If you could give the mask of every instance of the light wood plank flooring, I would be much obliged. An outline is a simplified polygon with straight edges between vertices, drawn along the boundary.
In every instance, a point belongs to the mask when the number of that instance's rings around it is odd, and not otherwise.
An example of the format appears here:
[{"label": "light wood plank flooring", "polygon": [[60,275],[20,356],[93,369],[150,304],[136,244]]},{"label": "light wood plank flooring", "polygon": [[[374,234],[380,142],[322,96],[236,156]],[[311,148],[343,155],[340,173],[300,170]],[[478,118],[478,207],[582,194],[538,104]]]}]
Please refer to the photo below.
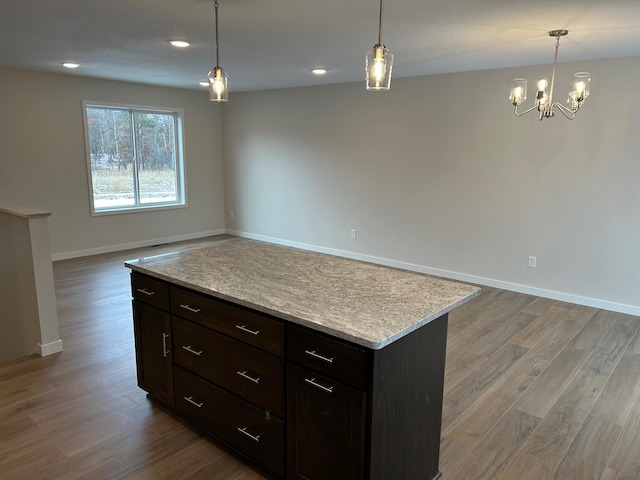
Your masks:
[{"label": "light wood plank flooring", "polygon": [[[450,314],[443,420],[441,468],[444,480],[537,480],[541,479],[594,480],[640,480],[640,318],[486,287],[481,295]],[[136,385],[130,298],[129,271],[123,267],[123,261],[141,254],[154,254],[202,245],[227,237],[222,236],[181,243],[56,262],[54,268],[60,326],[65,352],[44,358],[31,357],[0,366],[0,479],[101,479],[260,480],[267,478],[157,406]]]}]

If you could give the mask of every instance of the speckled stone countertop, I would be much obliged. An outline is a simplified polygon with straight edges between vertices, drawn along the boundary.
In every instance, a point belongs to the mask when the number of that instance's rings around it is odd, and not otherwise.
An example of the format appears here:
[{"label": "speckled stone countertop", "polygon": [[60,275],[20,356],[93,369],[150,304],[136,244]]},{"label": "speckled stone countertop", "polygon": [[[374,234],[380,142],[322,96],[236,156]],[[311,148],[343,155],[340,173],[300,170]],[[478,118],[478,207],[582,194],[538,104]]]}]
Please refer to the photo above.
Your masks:
[{"label": "speckled stone countertop", "polygon": [[125,265],[133,270],[272,315],[374,349],[379,349],[448,312],[479,294],[480,288],[431,276],[288,247],[244,239],[233,239],[205,247],[127,261]]}]

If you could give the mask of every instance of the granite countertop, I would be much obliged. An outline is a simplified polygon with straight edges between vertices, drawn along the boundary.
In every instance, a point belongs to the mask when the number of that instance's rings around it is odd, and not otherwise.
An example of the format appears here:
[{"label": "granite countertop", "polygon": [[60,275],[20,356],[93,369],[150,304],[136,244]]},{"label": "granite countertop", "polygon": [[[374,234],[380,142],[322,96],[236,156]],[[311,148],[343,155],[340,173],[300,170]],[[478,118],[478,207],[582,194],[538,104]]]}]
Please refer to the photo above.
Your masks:
[{"label": "granite countertop", "polygon": [[479,294],[480,289],[474,286],[413,272],[247,239],[232,239],[205,247],[127,261],[125,265],[133,270],[272,315],[374,349],[379,349],[448,312]]}]

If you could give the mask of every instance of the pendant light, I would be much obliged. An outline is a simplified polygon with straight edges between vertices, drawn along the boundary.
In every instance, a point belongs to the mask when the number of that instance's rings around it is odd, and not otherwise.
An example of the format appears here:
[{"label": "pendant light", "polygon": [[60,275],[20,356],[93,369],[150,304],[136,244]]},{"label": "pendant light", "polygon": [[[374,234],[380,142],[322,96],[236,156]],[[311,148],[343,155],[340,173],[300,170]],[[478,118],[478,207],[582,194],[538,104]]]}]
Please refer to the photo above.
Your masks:
[{"label": "pendant light", "polygon": [[224,102],[228,101],[228,76],[219,65],[219,41],[218,18],[218,9],[219,5],[218,0],[215,0],[214,6],[215,8],[215,35],[216,57],[216,66],[208,73],[210,101],[220,102]]},{"label": "pendant light", "polygon": [[382,30],[383,6],[383,0],[380,0],[379,29],[378,41],[370,51],[366,55],[366,90],[379,91],[389,90],[390,86],[393,60],[393,55],[382,42],[381,38]]}]

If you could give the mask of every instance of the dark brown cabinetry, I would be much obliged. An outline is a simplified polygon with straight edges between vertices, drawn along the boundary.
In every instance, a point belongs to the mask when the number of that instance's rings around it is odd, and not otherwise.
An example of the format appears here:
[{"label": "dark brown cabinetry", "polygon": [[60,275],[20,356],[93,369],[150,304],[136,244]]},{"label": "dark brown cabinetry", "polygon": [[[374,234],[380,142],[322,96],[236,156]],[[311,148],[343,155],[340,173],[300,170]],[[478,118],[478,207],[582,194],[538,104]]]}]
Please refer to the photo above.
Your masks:
[{"label": "dark brown cabinetry", "polygon": [[305,480],[327,479],[338,480],[360,480],[364,478],[365,456],[365,421],[366,393],[354,389],[309,370],[291,364],[288,368],[288,445],[288,479]]},{"label": "dark brown cabinetry", "polygon": [[284,421],[272,415],[267,415],[265,410],[242,400],[214,384],[210,383],[180,367],[175,368],[175,384],[176,410],[192,422],[274,473],[284,477],[284,460],[285,436]]},{"label": "dark brown cabinetry", "polygon": [[168,289],[166,284],[147,277],[132,276],[134,334],[136,350],[137,378],[139,386],[160,401],[171,407],[174,405],[173,382],[173,371],[171,345],[171,328],[170,315],[156,306],[163,306],[168,305]]},{"label": "dark brown cabinetry", "polygon": [[285,373],[283,360],[260,350],[224,336],[215,332],[174,316],[172,326],[174,351],[174,363],[212,383],[219,385],[242,398],[284,419],[285,406],[284,397]]},{"label": "dark brown cabinetry", "polygon": [[418,479],[431,480],[439,477],[439,454],[447,322],[447,315],[435,320],[379,350],[370,350],[297,326],[289,325],[287,354],[288,364],[288,478],[298,480],[349,479],[392,480]]},{"label": "dark brown cabinetry", "polygon": [[134,272],[132,276],[132,286],[138,381],[140,387],[190,421],[279,477],[285,478],[285,377],[286,373],[284,360],[285,328],[282,321]]},{"label": "dark brown cabinetry", "polygon": [[365,436],[367,432],[365,422],[367,395],[369,351],[306,329],[290,325],[288,329],[288,340],[287,357],[290,362],[288,368],[288,479],[311,480],[330,478],[337,480],[363,480],[366,461]]},{"label": "dark brown cabinetry", "polygon": [[273,473],[283,477],[285,473],[285,398],[284,323],[280,321],[202,294],[172,285],[169,289],[172,330],[172,338],[175,385],[175,408],[182,415]]},{"label": "dark brown cabinetry", "polygon": [[373,350],[133,271],[134,321],[139,386],[187,419],[278,477],[291,480],[401,480],[410,479],[433,480],[439,477],[438,465],[447,319],[446,314],[379,350]]}]

